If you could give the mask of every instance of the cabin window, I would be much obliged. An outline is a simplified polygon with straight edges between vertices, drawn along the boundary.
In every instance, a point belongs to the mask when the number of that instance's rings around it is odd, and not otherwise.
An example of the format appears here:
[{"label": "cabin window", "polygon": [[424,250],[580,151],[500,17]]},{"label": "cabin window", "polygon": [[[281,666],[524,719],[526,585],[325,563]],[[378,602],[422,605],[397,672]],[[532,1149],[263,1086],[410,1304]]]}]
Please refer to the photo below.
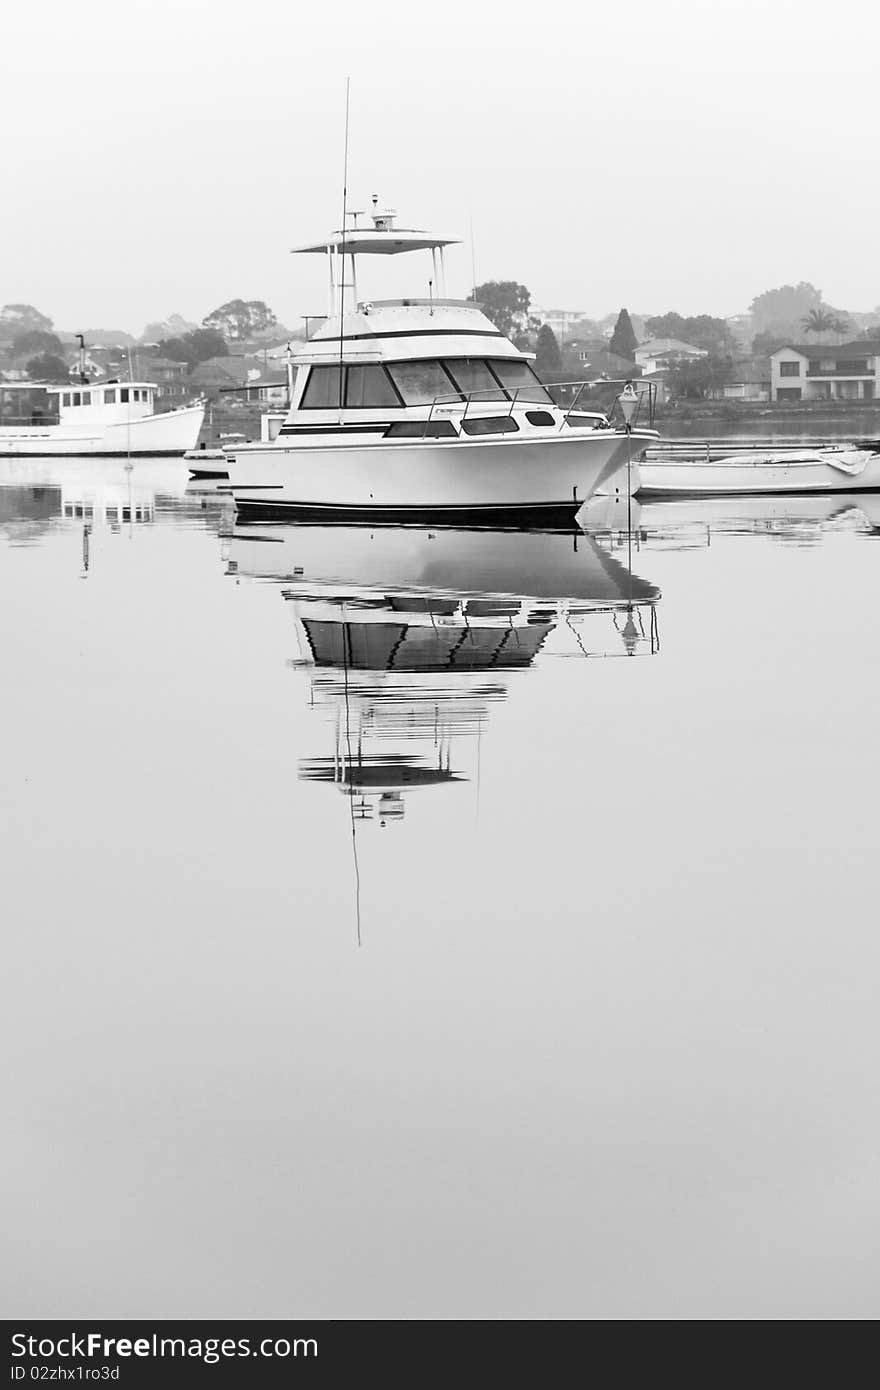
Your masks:
[{"label": "cabin window", "polygon": [[345,406],[352,408],[397,408],[401,403],[382,365],[372,365],[350,366],[347,369],[345,391]]},{"label": "cabin window", "polygon": [[431,405],[437,397],[454,397],[460,394],[456,390],[450,377],[439,360],[422,360],[424,361],[400,362],[388,366],[390,374],[406,406]]},{"label": "cabin window", "polygon": [[340,368],[336,366],[313,366],[310,371],[300,406],[305,409],[325,409],[338,408],[341,401],[340,378]]},{"label": "cabin window", "polygon": [[72,405],[76,407],[81,406],[81,393],[77,392],[72,392]]},{"label": "cabin window", "polygon": [[382,437],[390,438],[458,437],[455,427],[450,420],[413,420],[411,421],[398,421],[390,424]]},{"label": "cabin window", "polygon": [[120,399],[122,403],[128,403],[129,399],[129,388],[120,388]]},{"label": "cabin window", "polygon": [[91,392],[82,392],[82,402],[84,406],[91,405]]},{"label": "cabin window", "polygon": [[494,393],[485,395],[483,399],[500,399],[504,396],[484,359],[463,358],[451,361],[445,364],[462,392],[466,394],[474,392]]},{"label": "cabin window", "polygon": [[477,417],[462,420],[462,431],[469,435],[482,435],[517,431],[519,427],[515,419],[509,415],[490,417]]},{"label": "cabin window", "polygon": [[489,365],[503,386],[511,393],[520,391],[520,400],[544,403],[552,403],[549,393],[545,390],[528,362],[515,359],[491,359]]},{"label": "cabin window", "polygon": [[104,404],[114,404],[116,395],[115,390],[111,389],[104,391]]},{"label": "cabin window", "polygon": [[66,392],[62,394],[62,405],[65,407],[69,407],[71,403],[71,392]]},{"label": "cabin window", "polygon": [[535,410],[530,410],[526,412],[526,419],[534,426],[551,426],[555,423],[553,415],[549,411]]}]

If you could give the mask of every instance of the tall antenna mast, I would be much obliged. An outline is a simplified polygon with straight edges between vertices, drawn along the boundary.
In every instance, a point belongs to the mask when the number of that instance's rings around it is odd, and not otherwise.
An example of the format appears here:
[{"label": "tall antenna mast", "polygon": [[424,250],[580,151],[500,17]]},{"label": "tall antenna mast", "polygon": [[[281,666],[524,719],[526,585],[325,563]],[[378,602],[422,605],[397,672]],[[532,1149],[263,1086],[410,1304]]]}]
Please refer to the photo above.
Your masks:
[{"label": "tall antenna mast", "polygon": [[343,349],[344,345],[343,334],[345,287],[345,265],[347,218],[347,185],[349,142],[349,120],[350,76],[346,80],[344,150],[342,221],[340,296],[339,314],[340,318],[339,353],[339,402],[340,424],[343,405]]}]

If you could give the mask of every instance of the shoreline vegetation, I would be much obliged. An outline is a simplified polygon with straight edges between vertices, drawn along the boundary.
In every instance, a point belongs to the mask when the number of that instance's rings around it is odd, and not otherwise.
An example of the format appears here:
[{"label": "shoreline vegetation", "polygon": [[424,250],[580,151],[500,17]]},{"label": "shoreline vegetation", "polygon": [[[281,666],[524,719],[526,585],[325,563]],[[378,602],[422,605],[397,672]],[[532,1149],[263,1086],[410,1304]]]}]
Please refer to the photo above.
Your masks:
[{"label": "shoreline vegetation", "polygon": [[802,402],[771,402],[763,401],[741,402],[717,400],[687,401],[657,406],[656,416],[658,425],[675,422],[717,421],[726,425],[755,422],[815,425],[826,423],[836,426],[844,425],[848,422],[880,424],[880,401]]}]

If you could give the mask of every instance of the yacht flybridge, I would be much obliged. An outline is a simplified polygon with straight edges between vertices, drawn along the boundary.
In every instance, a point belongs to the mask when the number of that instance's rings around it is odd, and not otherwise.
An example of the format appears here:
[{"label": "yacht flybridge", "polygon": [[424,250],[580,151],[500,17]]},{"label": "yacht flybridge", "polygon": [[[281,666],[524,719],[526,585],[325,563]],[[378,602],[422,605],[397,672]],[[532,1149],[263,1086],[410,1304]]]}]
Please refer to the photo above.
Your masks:
[{"label": "yacht flybridge", "polygon": [[[614,427],[606,415],[578,406],[587,383],[568,383],[560,390],[540,382],[527,355],[500,332],[474,302],[445,297],[445,250],[454,240],[395,226],[395,213],[377,211],[375,198],[370,227],[350,226],[298,252],[326,256],[330,283],[329,316],[295,355],[290,410],[274,441],[236,447],[227,454],[229,482],[238,511],[244,515],[349,520],[379,518],[392,520],[570,522],[597,487],[659,437],[654,430],[634,427],[630,435]],[[358,301],[357,259],[366,255],[395,255],[414,250],[430,251],[433,267],[427,297]]]}]

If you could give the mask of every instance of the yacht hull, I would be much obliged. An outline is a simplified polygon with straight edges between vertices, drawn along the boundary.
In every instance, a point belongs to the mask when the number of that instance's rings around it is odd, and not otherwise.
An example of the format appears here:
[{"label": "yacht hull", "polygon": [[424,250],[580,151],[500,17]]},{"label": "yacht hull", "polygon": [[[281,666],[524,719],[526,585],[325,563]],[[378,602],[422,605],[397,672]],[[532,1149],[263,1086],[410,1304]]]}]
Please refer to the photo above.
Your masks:
[{"label": "yacht hull", "polygon": [[571,524],[583,504],[625,461],[629,447],[636,454],[657,436],[627,436],[611,430],[523,440],[436,441],[319,447],[274,445],[237,450],[228,455],[229,482],[238,512],[251,516],[348,521],[381,517],[397,521],[480,522],[519,524]]},{"label": "yacht hull", "polygon": [[148,415],[128,422],[96,423],[82,426],[60,425],[0,427],[0,457],[95,457],[178,456],[195,447],[203,423],[205,406],[199,405],[164,413]]}]

